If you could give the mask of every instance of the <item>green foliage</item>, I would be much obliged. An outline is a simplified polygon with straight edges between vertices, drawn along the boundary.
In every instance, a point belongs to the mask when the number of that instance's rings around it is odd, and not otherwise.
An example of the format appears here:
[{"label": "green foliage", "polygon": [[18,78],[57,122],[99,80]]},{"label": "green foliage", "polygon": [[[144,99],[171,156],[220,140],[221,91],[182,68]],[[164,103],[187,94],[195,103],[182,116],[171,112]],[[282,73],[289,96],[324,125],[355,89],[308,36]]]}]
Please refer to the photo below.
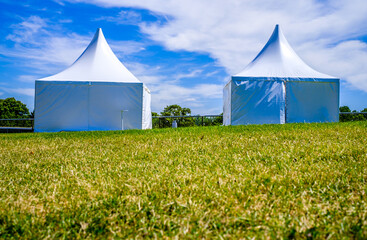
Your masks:
[{"label": "green foliage", "polygon": [[148,238],[171,239],[209,239],[213,238],[240,239],[246,238],[253,239],[367,239],[366,211],[367,207],[367,122],[349,122],[347,123],[266,125],[165,129],[104,132],[80,132],[17,134],[0,134],[0,238],[49,239],[61,238],[68,239],[137,239]]},{"label": "green foliage", "polygon": [[[5,99],[0,99],[0,119],[13,119],[30,118],[31,116],[27,107],[27,106],[20,101],[18,101],[14,98],[7,98]],[[27,126],[31,126],[31,122],[29,121],[0,121],[0,126],[21,126],[25,127]]]},{"label": "green foliage", "polygon": [[[221,113],[221,116],[217,117],[200,117],[199,115],[191,117],[177,118],[169,118],[153,119],[153,128],[164,128],[171,127],[172,125],[173,120],[176,120],[178,127],[201,126],[219,126],[223,124],[223,118]],[[177,105],[169,105],[171,106],[167,106],[161,113],[161,116],[190,116],[192,111],[188,108],[182,108],[181,106]],[[158,114],[156,115],[151,115],[154,116],[158,116]]]},{"label": "green foliage", "polygon": [[[363,121],[367,119],[367,115],[359,114],[340,114],[339,119],[340,122],[357,121]],[[341,112],[351,112],[355,113],[358,111],[354,110],[352,112],[348,106],[343,106],[339,108],[340,113]],[[367,110],[367,108],[366,108],[361,111],[362,112],[366,112]]]},{"label": "green foliage", "polygon": [[341,106],[340,108],[339,106],[339,111],[342,112],[351,112],[350,108],[347,106]]},{"label": "green foliage", "polygon": [[220,115],[222,116],[216,117],[199,117],[195,118],[195,125],[200,126],[218,126],[223,125],[223,114]]},{"label": "green foliage", "polygon": [[[176,104],[172,105],[170,105],[165,107],[163,111],[161,112],[161,116],[190,116],[191,114],[191,109],[187,108],[183,108],[180,106]],[[195,122],[193,118],[180,118],[176,119],[170,118],[165,118],[160,120],[161,127],[171,127],[172,125],[173,120],[176,120],[178,127],[182,127],[195,126]]]},{"label": "green foliage", "polygon": [[7,98],[5,99],[0,99],[0,117],[1,119],[20,118],[26,118],[30,115],[28,109],[25,104],[24,104],[20,101],[18,101],[14,98]]},{"label": "green foliage", "polygon": [[219,117],[205,118],[204,123],[205,126],[218,126],[223,125],[223,113],[221,113]]},{"label": "green foliage", "polygon": [[[155,118],[152,118],[152,128],[159,128],[159,119]],[[159,114],[155,112],[152,112],[152,117],[159,116]]]},{"label": "green foliage", "polygon": [[183,108],[180,106],[176,104],[172,105],[166,106],[161,114],[163,116],[186,116],[191,114],[191,110],[188,108]]}]

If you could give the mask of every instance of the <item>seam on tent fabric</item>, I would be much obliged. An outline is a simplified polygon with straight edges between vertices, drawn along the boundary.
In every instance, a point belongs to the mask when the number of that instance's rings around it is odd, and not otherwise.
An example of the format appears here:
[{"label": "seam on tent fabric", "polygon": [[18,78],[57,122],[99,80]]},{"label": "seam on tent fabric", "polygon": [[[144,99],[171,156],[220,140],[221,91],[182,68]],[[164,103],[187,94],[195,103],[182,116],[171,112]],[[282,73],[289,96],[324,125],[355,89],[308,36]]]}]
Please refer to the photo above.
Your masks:
[{"label": "seam on tent fabric", "polygon": [[[37,86],[36,88],[37,83],[35,80],[35,86],[34,84],[35,88],[35,92],[34,103],[34,116],[36,116],[37,113],[36,108],[37,104],[36,103],[37,96],[36,92]],[[37,132],[36,125],[37,118],[35,117],[34,117],[33,128],[34,126],[34,131]]]},{"label": "seam on tent fabric", "polygon": [[[337,85],[338,89],[338,101],[337,112],[339,112],[340,102],[340,83]],[[338,123],[340,120],[340,118],[339,120],[340,116],[338,113]]]},{"label": "seam on tent fabric", "polygon": [[232,80],[229,87],[230,103],[230,112],[229,125],[232,125],[232,120],[233,104],[232,105],[233,98],[232,100],[233,95],[232,94],[233,90],[232,87],[233,89]]},{"label": "seam on tent fabric", "polygon": [[90,128],[90,85],[91,87],[90,81],[88,87],[87,85],[88,91],[87,102],[88,106],[87,104],[88,112],[87,110],[88,118],[88,131]]},{"label": "seam on tent fabric", "polygon": [[299,82],[338,82],[341,80],[337,78],[334,79],[324,78],[295,78],[283,77],[285,78],[279,77],[246,77],[232,76],[232,80],[235,81],[280,81]]},{"label": "seam on tent fabric", "polygon": [[144,89],[147,90],[148,93],[150,94],[151,93],[149,89],[144,85],[146,84],[143,84]]},{"label": "seam on tent fabric", "polygon": [[287,88],[286,81],[283,81],[284,87],[283,85],[284,97],[284,123],[287,123],[288,121],[288,119],[287,114],[288,114],[287,107],[288,109],[287,102]]},{"label": "seam on tent fabric", "polygon": [[231,83],[232,79],[231,77],[230,79],[225,85],[225,87],[229,84]]},{"label": "seam on tent fabric", "polygon": [[57,85],[79,85],[89,85],[108,86],[134,86],[138,84],[142,84],[142,85],[144,84],[140,82],[132,83],[123,83],[117,82],[119,83],[113,82],[100,82],[82,81],[78,82],[72,81],[50,81],[36,80],[36,82],[52,84]]},{"label": "seam on tent fabric", "polygon": [[142,91],[142,112],[141,119],[142,117],[141,122],[141,127],[142,129],[145,122],[144,121],[145,117],[144,119],[146,113],[145,112],[145,108],[144,110],[145,105],[144,102],[145,104],[144,99],[145,101],[144,96],[145,87],[143,84]]}]

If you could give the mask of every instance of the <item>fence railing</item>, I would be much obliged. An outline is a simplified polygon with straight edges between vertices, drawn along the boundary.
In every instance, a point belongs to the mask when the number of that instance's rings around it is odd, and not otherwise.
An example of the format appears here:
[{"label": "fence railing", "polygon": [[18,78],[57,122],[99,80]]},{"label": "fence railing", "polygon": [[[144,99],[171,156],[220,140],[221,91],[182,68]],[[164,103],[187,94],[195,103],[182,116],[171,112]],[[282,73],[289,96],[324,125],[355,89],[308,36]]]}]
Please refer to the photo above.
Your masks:
[{"label": "fence railing", "polygon": [[14,132],[33,132],[34,128],[34,118],[14,118],[12,119],[0,119],[0,132],[7,132],[5,133]]},{"label": "fence railing", "polygon": [[367,112],[341,112],[338,114],[343,115],[359,115],[357,114],[367,115]]},{"label": "fence railing", "polygon": [[340,122],[357,121],[363,121],[367,120],[367,112],[340,112],[339,115],[339,120]]},{"label": "fence railing", "polygon": [[[172,127],[173,120],[176,120],[178,127],[195,126],[207,126],[222,125],[223,121],[223,115],[197,115],[191,116],[152,116],[153,128],[163,128]],[[32,131],[34,130],[34,118],[15,118],[11,119],[0,119],[0,132],[10,132],[19,130]],[[339,117],[340,121],[360,121],[367,120],[367,112],[340,112]]]},{"label": "fence railing", "polygon": [[152,122],[153,128],[165,128],[172,127],[172,124],[175,119],[176,122],[178,127],[200,126],[209,126],[222,125],[223,121],[223,116],[221,115],[192,115],[188,116],[187,115],[183,116],[153,116]]}]

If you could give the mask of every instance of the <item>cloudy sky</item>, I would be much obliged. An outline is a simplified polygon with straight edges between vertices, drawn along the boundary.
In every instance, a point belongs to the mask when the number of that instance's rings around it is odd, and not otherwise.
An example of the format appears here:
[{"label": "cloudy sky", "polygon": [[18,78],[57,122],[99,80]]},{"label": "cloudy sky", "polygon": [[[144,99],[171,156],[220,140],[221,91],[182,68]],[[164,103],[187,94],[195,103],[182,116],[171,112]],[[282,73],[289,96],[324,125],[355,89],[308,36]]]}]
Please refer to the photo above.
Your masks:
[{"label": "cloudy sky", "polygon": [[266,43],[272,32],[275,24],[280,24],[286,37],[291,45],[304,61],[317,70],[341,78],[341,92],[340,103],[357,110],[367,107],[367,0],[361,0],[181,0],[24,0],[20,1],[8,0],[0,0],[0,86],[0,98],[13,97],[26,103],[29,108],[33,109],[35,79],[55,74],[73,63],[88,45],[97,28],[101,27],[110,46],[123,64],[152,90],[152,110],[159,113],[166,105],[175,104],[191,108],[194,114],[218,114],[222,112],[222,90],[230,75],[240,72],[257,54]]}]

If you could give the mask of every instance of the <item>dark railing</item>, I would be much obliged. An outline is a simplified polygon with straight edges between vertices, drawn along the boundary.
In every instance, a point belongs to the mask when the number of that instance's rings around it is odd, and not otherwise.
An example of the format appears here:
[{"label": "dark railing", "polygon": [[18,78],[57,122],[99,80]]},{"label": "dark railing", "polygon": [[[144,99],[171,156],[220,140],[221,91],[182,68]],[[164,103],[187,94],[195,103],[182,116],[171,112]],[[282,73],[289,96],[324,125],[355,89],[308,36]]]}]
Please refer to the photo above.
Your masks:
[{"label": "dark railing", "polygon": [[13,119],[0,119],[0,132],[4,132],[8,133],[13,132],[33,132],[34,128],[34,118],[15,118]]},{"label": "dark railing", "polygon": [[[172,121],[176,119],[178,127],[187,126],[205,126],[222,125],[223,121],[223,115],[204,115],[202,116],[198,115],[196,116],[153,116],[153,128],[159,128],[172,127]],[[367,120],[367,112],[339,112],[339,118],[341,122],[350,121],[360,121]],[[183,121],[180,119],[195,119],[195,121]]]},{"label": "dark railing", "polygon": [[152,122],[153,128],[163,128],[172,127],[172,124],[175,119],[178,128],[179,127],[200,126],[209,126],[222,125],[223,120],[223,116],[221,115],[201,115],[191,116],[193,115],[188,116],[184,115],[186,116],[153,116]]},{"label": "dark railing", "polygon": [[339,120],[340,122],[357,121],[363,121],[367,120],[367,112],[340,112],[339,115]]},{"label": "dark railing", "polygon": [[[178,127],[195,126],[209,126],[222,125],[223,121],[223,115],[197,115],[195,116],[153,116],[152,118],[153,124],[153,128],[163,128],[172,127],[172,123],[175,119]],[[0,132],[33,132],[34,128],[34,118],[16,118],[12,119],[0,119]],[[367,112],[339,112],[339,118],[340,122],[351,121],[360,121],[367,120]]]},{"label": "dark railing", "polygon": [[32,121],[35,119],[33,118],[15,118],[13,119],[0,119],[0,121],[14,121],[18,120],[23,121]]},{"label": "dark railing", "polygon": [[359,115],[357,114],[367,115],[367,112],[341,112],[338,114],[343,115]]}]

